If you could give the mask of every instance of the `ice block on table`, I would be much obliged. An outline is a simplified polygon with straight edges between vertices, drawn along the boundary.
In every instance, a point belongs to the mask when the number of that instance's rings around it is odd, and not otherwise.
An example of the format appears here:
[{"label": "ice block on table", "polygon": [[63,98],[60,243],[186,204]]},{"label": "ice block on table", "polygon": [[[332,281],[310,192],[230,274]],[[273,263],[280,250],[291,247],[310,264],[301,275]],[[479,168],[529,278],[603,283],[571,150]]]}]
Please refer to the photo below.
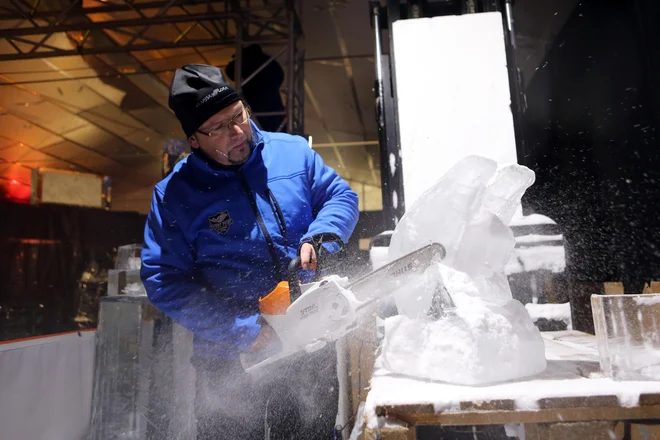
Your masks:
[{"label": "ice block on table", "polygon": [[604,374],[616,380],[660,380],[660,294],[643,294],[639,295],[592,295],[591,300],[601,368]]}]

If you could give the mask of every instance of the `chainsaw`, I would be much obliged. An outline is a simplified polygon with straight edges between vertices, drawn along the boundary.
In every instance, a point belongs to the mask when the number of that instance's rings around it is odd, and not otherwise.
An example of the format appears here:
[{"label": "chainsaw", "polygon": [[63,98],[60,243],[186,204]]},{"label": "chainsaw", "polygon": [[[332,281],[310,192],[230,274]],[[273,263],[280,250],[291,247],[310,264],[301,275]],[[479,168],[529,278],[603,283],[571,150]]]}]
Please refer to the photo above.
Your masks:
[{"label": "chainsaw", "polygon": [[322,348],[328,343],[336,340],[356,329],[362,316],[372,310],[368,306],[389,296],[413,278],[424,272],[429,266],[444,259],[447,250],[440,244],[433,243],[400,258],[350,283],[347,278],[332,274],[308,283],[301,283],[298,274],[300,263],[300,257],[293,258],[287,268],[288,280],[280,282],[274,290],[264,297],[259,299],[260,316],[274,331],[279,340],[266,348],[255,352],[241,353],[240,358],[244,370],[250,373],[256,372],[267,366],[300,353],[310,353]]}]

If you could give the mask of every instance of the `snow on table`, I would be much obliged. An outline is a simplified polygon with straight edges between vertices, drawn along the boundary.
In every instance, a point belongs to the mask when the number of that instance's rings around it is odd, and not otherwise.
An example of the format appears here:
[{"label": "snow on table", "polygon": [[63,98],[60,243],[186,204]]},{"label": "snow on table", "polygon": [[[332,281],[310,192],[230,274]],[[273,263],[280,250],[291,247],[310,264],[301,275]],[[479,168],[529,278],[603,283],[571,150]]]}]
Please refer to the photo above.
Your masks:
[{"label": "snow on table", "polygon": [[566,267],[565,247],[561,246],[554,246],[541,245],[527,248],[515,248],[505,268],[505,273],[508,275],[525,272],[532,272],[542,270],[546,270],[555,273],[560,273],[564,271]]},{"label": "snow on table", "polygon": [[564,303],[550,303],[542,304],[528,303],[524,305],[533,321],[536,322],[541,319],[545,319],[551,321],[559,321],[564,322],[570,331],[572,328],[572,320],[570,306],[570,302]]},{"label": "snow on table", "polygon": [[514,216],[509,226],[513,226],[548,225],[556,225],[555,221],[548,217],[540,214],[533,214],[525,216],[519,215]]},{"label": "snow on table", "polygon": [[548,364],[547,369],[539,375],[525,379],[486,386],[463,386],[427,381],[392,375],[377,365],[372,376],[371,389],[366,399],[365,415],[368,428],[373,429],[379,426],[377,412],[382,408],[389,408],[431,405],[434,413],[459,413],[467,411],[498,410],[513,412],[537,411],[541,409],[568,407],[605,406],[620,412],[625,408],[637,407],[640,403],[640,396],[647,397],[655,404],[660,403],[660,381],[614,381],[601,375],[595,337],[577,331],[543,332]]},{"label": "snow on table", "polygon": [[564,239],[562,234],[549,235],[533,234],[524,235],[515,237],[516,243],[522,246],[535,245],[539,243],[554,242],[563,242]]}]

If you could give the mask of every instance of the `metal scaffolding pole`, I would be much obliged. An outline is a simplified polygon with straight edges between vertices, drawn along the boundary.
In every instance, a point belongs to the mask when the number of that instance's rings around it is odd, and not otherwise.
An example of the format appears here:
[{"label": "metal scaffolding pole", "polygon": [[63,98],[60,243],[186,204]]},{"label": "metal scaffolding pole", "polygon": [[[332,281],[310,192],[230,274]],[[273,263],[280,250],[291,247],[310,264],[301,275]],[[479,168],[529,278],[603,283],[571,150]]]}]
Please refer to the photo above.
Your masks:
[{"label": "metal scaffolding pole", "polygon": [[[137,2],[125,0],[98,6],[87,7],[79,0],[61,0],[62,9],[50,10],[38,1],[33,7],[25,2],[14,2],[0,7],[0,52],[0,61],[5,61],[134,52],[165,49],[211,47],[235,47],[235,85],[238,92],[261,71],[283,53],[287,53],[286,74],[285,127],[290,133],[304,134],[303,116],[304,90],[303,68],[304,56],[297,42],[303,35],[294,2],[290,0],[192,0]],[[243,48],[252,44],[272,47],[279,52],[243,79]],[[176,29],[177,37],[172,39],[172,29]],[[190,32],[197,27],[198,32]]]},{"label": "metal scaffolding pole", "polygon": [[242,95],[242,91],[243,83],[242,79],[243,53],[242,54],[244,45],[243,41],[244,31],[244,23],[243,19],[240,15],[236,21],[236,41],[235,64],[235,78],[236,90],[239,95]]},{"label": "metal scaffolding pole", "polygon": [[296,88],[297,104],[298,111],[297,116],[297,124],[298,128],[297,132],[304,134],[304,114],[305,92],[304,70],[305,62],[305,55],[303,51],[299,50],[297,71],[295,76],[298,84]]},{"label": "metal scaffolding pole", "polygon": [[[295,38],[295,28],[294,19],[295,11],[291,10],[287,12],[287,19],[289,27],[288,34],[288,53],[287,60],[288,66],[287,71],[293,73],[295,70],[295,57],[296,53]],[[294,112],[295,108],[294,97],[295,90],[294,89],[295,79],[293,74],[289,74],[287,80],[287,131],[293,134],[294,128]]]}]

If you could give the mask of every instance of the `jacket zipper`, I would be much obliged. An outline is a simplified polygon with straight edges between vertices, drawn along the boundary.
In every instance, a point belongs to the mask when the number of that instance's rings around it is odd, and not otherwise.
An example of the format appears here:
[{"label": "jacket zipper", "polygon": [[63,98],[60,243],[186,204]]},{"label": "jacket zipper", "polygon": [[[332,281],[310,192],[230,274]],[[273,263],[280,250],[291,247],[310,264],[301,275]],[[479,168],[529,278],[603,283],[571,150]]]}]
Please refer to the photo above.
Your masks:
[{"label": "jacket zipper", "polygon": [[262,217],[258,209],[254,195],[245,179],[243,174],[239,172],[240,179],[243,186],[246,191],[256,218],[258,225],[264,236],[268,247],[271,258],[273,261],[275,270],[277,270],[276,279],[281,280],[282,274],[281,265],[277,256],[274,243],[271,236],[266,227]]}]

